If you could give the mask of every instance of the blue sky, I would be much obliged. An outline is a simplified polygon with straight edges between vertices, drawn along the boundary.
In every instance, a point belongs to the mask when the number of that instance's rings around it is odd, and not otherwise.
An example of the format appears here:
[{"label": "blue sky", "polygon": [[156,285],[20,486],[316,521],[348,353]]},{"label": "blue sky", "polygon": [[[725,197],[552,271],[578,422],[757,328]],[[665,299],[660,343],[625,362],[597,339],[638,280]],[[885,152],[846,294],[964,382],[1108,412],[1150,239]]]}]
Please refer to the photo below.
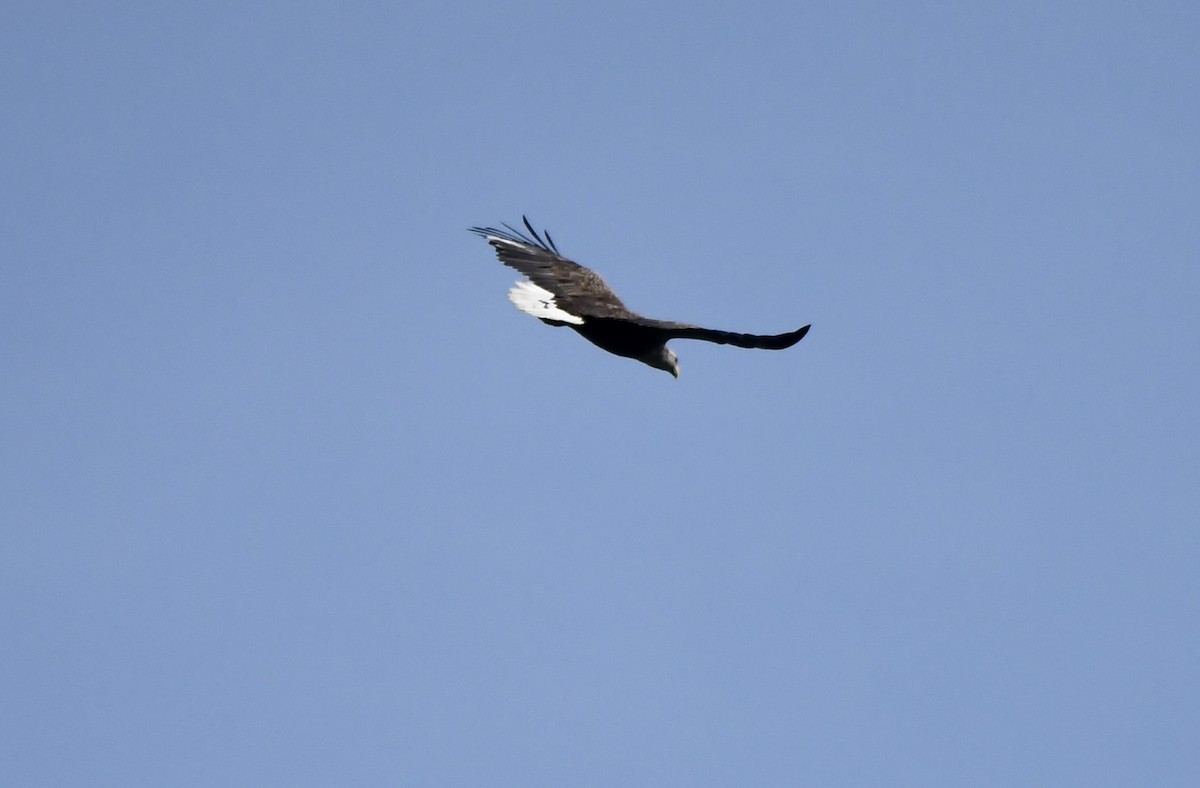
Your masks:
[{"label": "blue sky", "polygon": [[[1194,3],[416,4],[8,4],[0,34],[0,566],[0,783],[7,785],[1200,785],[1200,722],[1200,268],[1200,13]],[[550,228],[564,253],[601,271],[630,307],[653,316],[764,334],[814,325],[804,342],[778,354],[680,341],[681,379],[611,355],[515,311],[504,296],[514,277],[466,227],[521,219]]]}]

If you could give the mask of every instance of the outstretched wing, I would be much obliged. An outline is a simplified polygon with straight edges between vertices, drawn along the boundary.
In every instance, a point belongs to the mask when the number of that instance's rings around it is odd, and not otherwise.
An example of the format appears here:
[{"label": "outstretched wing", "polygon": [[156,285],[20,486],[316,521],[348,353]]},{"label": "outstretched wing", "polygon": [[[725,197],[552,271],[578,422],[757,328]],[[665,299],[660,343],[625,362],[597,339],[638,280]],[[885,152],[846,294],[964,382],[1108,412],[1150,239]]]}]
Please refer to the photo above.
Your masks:
[{"label": "outstretched wing", "polygon": [[777,350],[788,348],[800,341],[810,329],[810,324],[791,332],[774,335],[762,335],[731,332],[708,329],[695,325],[640,318],[636,321],[649,328],[659,330],[666,341],[673,338],[701,340],[721,344],[730,344],[738,347]]},{"label": "outstretched wing", "polygon": [[634,316],[625,306],[599,275],[561,255],[548,232],[540,236],[527,219],[523,217],[529,236],[505,224],[503,229],[488,227],[471,227],[470,231],[484,237],[495,250],[500,261],[522,273],[534,284],[548,292],[552,298],[547,304],[550,309],[560,310],[578,318],[597,317],[625,318]]}]

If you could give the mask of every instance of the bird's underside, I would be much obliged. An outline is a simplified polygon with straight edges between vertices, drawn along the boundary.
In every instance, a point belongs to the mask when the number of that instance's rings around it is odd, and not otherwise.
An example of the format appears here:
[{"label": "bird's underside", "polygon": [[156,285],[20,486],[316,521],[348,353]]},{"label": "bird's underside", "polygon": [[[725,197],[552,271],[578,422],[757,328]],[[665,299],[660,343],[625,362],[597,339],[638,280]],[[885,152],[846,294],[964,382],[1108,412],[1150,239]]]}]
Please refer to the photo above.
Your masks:
[{"label": "bird's underside", "polygon": [[601,348],[615,354],[636,359],[679,377],[677,356],[665,345],[671,339],[694,339],[746,348],[783,349],[794,345],[804,337],[811,326],[806,325],[795,331],[776,335],[760,335],[720,331],[690,324],[646,318],[629,310],[597,273],[562,256],[548,232],[539,234],[523,216],[528,235],[505,224],[501,230],[489,227],[472,227],[471,231],[483,237],[493,246],[500,261],[526,276],[527,280],[517,282],[509,292],[509,298],[517,308],[551,325],[567,325]]}]

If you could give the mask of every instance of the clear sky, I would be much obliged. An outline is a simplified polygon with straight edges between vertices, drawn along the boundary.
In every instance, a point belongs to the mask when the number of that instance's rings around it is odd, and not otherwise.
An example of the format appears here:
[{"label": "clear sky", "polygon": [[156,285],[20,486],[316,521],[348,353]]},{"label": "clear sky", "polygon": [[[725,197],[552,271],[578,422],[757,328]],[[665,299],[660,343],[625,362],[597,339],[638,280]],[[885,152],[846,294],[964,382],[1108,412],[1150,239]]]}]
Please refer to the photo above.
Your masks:
[{"label": "clear sky", "polygon": [[[1200,785],[1200,6],[1193,2],[463,3],[6,3],[0,39],[0,781],[5,786],[330,785],[508,786]],[[520,315],[504,297],[515,278],[466,227],[521,219],[549,228],[564,253],[599,270],[630,307],[653,316],[764,334],[814,326],[798,346],[778,353],[679,341],[680,380]]]}]

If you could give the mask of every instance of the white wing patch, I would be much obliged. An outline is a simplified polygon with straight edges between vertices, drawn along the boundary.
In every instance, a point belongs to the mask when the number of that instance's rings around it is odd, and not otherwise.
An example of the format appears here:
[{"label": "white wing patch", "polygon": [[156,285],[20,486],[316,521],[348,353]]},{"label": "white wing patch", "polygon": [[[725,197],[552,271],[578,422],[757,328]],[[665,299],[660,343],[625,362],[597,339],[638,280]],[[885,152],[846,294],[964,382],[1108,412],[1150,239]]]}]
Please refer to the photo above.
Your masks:
[{"label": "white wing patch", "polygon": [[577,325],[583,325],[584,319],[565,311],[557,306],[553,294],[541,287],[527,280],[515,282],[515,284],[508,292],[508,299],[520,310],[541,319],[555,321]]}]

